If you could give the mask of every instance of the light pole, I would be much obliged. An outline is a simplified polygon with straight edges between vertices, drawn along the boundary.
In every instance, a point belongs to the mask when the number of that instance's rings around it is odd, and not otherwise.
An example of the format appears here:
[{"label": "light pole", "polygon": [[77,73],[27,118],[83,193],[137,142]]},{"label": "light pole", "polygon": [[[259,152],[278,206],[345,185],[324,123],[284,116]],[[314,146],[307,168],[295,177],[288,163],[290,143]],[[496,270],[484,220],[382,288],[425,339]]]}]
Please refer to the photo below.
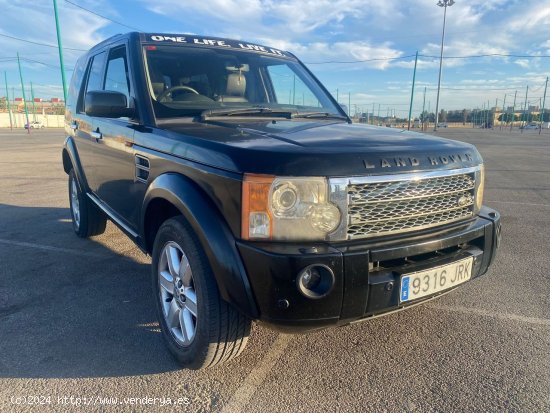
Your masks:
[{"label": "light pole", "polygon": [[57,6],[57,1],[53,0],[54,14],[55,18],[57,38],[58,44],[58,49],[59,57],[61,72],[62,83],[64,96],[64,100],[65,106],[67,101],[67,88],[65,76],[65,71],[63,53],[61,35]]},{"label": "light pole", "polygon": [[435,123],[434,127],[434,131],[436,131],[438,122],[439,114],[439,101],[441,80],[443,52],[445,31],[446,17],[446,9],[454,4],[456,2],[453,0],[438,0],[437,6],[444,8],[444,14],[442,34],[441,45],[439,70],[438,85],[436,103]]},{"label": "light pole", "polygon": [[26,121],[27,127],[28,125],[27,131],[29,135],[30,133],[30,125],[27,106],[26,101],[24,86],[23,78],[21,68],[19,54],[17,51],[17,59],[20,77],[21,83],[22,93],[24,106]]}]

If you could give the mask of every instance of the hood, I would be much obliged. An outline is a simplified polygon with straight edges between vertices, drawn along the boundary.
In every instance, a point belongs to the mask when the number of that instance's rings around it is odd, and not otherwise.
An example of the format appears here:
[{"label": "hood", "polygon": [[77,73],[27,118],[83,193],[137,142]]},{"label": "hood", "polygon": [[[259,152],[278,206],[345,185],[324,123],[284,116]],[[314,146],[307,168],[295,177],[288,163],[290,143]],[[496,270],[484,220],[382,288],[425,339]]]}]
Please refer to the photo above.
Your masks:
[{"label": "hood", "polygon": [[453,169],[478,165],[482,160],[476,149],[470,144],[403,130],[331,121],[305,121],[293,120],[245,121],[241,119],[221,122],[217,121],[171,124],[162,124],[158,145],[169,145],[169,152],[177,156],[233,172],[296,176],[350,176],[397,173],[437,169]]}]

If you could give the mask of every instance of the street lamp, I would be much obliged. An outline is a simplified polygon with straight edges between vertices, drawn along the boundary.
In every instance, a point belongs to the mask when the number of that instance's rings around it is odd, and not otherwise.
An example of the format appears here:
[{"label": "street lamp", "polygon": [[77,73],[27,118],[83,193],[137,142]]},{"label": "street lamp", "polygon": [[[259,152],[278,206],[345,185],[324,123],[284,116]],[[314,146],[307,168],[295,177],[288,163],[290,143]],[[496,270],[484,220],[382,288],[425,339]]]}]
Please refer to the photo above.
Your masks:
[{"label": "street lamp", "polygon": [[438,0],[437,6],[444,8],[444,14],[442,36],[441,43],[440,60],[439,71],[438,84],[436,104],[436,109],[434,130],[436,132],[439,119],[439,101],[441,80],[443,52],[445,31],[446,15],[446,9],[454,4],[456,2],[453,0]]}]

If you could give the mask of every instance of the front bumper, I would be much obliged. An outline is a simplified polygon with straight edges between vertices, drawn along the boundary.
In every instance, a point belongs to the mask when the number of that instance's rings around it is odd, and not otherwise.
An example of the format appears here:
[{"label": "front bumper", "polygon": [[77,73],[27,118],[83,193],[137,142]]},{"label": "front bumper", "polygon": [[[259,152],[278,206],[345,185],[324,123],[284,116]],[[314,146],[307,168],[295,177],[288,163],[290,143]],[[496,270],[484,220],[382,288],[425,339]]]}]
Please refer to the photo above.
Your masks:
[{"label": "front bumper", "polygon": [[[422,233],[410,234],[406,237],[341,243],[336,244],[322,243],[316,244],[237,242],[260,313],[260,320],[278,330],[297,332],[344,324],[401,309],[434,297],[428,297],[405,304],[399,304],[400,278],[401,274],[413,272],[449,263],[470,256],[474,257],[472,279],[485,274],[493,261],[499,244],[501,227],[499,213],[484,206],[478,217],[470,221]],[[335,275],[334,287],[328,295],[319,299],[307,298],[299,292],[296,279],[301,270],[312,264],[327,265]]]}]

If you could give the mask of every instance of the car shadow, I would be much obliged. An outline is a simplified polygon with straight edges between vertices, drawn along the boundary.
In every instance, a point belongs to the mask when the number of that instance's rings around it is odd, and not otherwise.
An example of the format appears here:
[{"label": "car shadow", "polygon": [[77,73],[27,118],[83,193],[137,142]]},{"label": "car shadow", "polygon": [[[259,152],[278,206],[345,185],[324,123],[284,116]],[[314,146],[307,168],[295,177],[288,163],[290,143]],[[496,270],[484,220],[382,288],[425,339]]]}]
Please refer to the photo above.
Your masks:
[{"label": "car shadow", "polygon": [[164,347],[158,327],[150,286],[151,282],[149,260],[119,231],[109,224],[106,234],[86,240],[77,238],[73,232],[68,208],[23,207],[0,204],[0,377],[41,378],[105,377],[152,374],[176,370],[180,368]]}]

